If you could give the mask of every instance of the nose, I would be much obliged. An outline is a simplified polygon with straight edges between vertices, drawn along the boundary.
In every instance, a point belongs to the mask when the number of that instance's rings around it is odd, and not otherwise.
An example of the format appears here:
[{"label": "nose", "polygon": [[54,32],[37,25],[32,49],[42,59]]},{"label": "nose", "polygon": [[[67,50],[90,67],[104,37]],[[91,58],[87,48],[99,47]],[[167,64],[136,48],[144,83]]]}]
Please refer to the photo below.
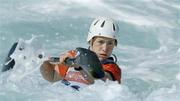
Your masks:
[{"label": "nose", "polygon": [[102,50],[105,52],[107,52],[108,48],[107,42],[106,44],[105,42],[102,46]]}]

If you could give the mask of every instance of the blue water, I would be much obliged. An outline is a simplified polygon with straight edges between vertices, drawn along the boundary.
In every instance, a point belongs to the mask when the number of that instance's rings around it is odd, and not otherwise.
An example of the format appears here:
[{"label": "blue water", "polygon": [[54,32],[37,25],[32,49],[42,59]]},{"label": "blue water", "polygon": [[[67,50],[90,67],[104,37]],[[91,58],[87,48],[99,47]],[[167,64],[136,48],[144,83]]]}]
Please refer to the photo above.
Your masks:
[{"label": "blue water", "polygon": [[[180,47],[180,1],[178,0],[99,0],[24,0],[0,0],[0,66],[2,66],[4,59],[13,43],[19,40],[24,41],[27,50],[14,55],[17,61],[16,65],[14,69],[5,73],[0,73],[0,101],[76,101],[74,100],[81,101],[180,101]],[[120,28],[120,31],[118,37],[118,45],[114,51],[118,59],[118,63],[122,70],[122,82],[121,86],[114,82],[109,81],[106,83],[97,80],[94,85],[83,88],[78,92],[75,91],[70,88],[63,85],[59,82],[52,84],[44,80],[40,74],[39,67],[43,60],[36,58],[39,53],[43,54],[45,58],[49,56],[58,56],[68,50],[78,47],[88,47],[86,40],[88,29],[93,19],[100,16],[109,16],[117,20]],[[21,59],[26,55],[27,59]]]}]

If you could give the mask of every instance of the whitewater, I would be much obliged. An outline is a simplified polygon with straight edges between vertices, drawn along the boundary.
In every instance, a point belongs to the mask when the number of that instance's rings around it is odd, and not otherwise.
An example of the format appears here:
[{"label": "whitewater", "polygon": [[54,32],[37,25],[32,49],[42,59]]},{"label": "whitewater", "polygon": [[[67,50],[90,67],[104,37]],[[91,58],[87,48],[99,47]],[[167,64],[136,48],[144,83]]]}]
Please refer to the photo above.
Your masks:
[{"label": "whitewater", "polygon": [[[14,69],[6,72],[0,72],[0,101],[180,101],[180,30],[180,0],[24,0],[0,0],[0,69],[2,68],[5,58],[14,42],[20,41],[23,42],[22,47],[24,51],[18,51],[11,56],[17,61]],[[120,86],[117,82],[107,81],[106,83],[100,80],[96,80],[95,84],[82,88],[78,92],[69,87],[62,84],[61,82],[51,83],[43,79],[40,73],[39,66],[50,56],[58,56],[69,50],[79,47],[87,48],[88,46],[86,39],[91,22],[96,18],[101,16],[111,17],[118,21],[119,26],[118,43],[113,52],[117,56],[118,60],[117,62],[122,70],[122,83]],[[39,54],[43,56],[43,58],[38,58]]]}]

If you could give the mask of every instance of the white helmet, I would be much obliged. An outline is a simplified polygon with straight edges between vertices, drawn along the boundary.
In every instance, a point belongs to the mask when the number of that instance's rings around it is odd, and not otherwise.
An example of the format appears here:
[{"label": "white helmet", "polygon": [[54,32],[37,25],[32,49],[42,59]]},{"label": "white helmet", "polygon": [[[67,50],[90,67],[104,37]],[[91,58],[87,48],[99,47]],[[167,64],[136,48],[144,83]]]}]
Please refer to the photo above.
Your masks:
[{"label": "white helmet", "polygon": [[97,36],[101,36],[111,38],[116,39],[117,42],[116,35],[118,33],[119,29],[118,25],[117,25],[113,19],[107,18],[98,18],[94,20],[91,25],[89,31],[87,39],[88,43],[93,37]]}]

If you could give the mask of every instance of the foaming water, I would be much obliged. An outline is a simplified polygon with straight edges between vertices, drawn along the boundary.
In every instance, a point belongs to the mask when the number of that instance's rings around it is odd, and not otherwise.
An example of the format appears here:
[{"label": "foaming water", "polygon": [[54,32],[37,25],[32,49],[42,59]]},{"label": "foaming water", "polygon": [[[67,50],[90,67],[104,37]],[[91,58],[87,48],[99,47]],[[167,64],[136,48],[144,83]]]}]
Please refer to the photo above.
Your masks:
[{"label": "foaming water", "polygon": [[[180,28],[179,30],[180,22],[179,14],[180,6],[180,2],[176,0],[141,0],[137,1],[127,0],[82,0],[53,0],[49,1],[39,0],[28,0],[24,1],[20,0],[0,0],[0,57],[1,55],[0,63],[1,67],[4,62],[5,57],[13,43],[19,41],[25,50],[21,51],[17,50],[12,56],[16,61],[15,69],[0,74],[0,101],[11,101],[15,100],[22,101],[29,100],[38,101],[70,101],[74,100],[83,101],[163,101],[180,101],[180,71],[179,67],[180,61],[180,43]],[[79,91],[76,91],[58,82],[52,84],[43,79],[40,73],[39,68],[43,61],[47,59],[50,56],[58,56],[66,51],[80,47],[88,47],[86,40],[89,26],[94,17],[109,16],[115,19],[119,22],[120,30],[118,37],[118,45],[114,51],[118,59],[118,63],[122,69],[122,85],[109,81],[105,83],[98,80],[94,84],[83,88]],[[39,54],[43,55],[43,59],[38,57]]]}]

